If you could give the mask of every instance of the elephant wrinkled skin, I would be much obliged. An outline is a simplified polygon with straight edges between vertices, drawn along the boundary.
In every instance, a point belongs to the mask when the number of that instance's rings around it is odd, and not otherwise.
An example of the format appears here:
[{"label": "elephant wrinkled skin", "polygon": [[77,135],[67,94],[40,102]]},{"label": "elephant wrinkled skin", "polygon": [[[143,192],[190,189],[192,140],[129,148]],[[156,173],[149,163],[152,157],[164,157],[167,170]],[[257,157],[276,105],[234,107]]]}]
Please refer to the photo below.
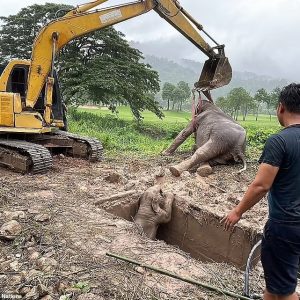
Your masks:
[{"label": "elephant wrinkled skin", "polygon": [[244,165],[243,169],[239,172],[246,170],[245,152],[246,144],[246,130],[236,122],[219,108],[209,101],[203,101],[201,111],[195,118],[195,120],[191,121],[185,129],[179,133],[170,147],[162,153],[165,155],[170,155],[196,130],[196,151],[190,158],[185,160],[177,165],[169,167],[171,172],[174,176],[180,176],[182,172],[188,170],[194,166],[199,165],[197,173],[202,176],[206,176],[212,173],[211,164],[225,164],[231,161],[241,161]]},{"label": "elephant wrinkled skin", "polygon": [[171,220],[172,206],[174,199],[174,194],[170,193],[163,193],[160,185],[155,185],[144,192],[140,199],[139,208],[137,213],[134,219],[135,223],[141,227],[145,235],[154,240],[156,237],[156,235],[159,224],[167,223]]}]

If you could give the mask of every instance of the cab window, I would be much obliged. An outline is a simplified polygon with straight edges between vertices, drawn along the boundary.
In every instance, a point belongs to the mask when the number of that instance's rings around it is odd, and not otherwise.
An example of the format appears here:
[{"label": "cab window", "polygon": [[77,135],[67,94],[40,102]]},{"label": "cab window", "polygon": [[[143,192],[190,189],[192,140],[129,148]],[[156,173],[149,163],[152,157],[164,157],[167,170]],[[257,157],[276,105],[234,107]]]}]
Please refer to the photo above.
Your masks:
[{"label": "cab window", "polygon": [[20,97],[25,97],[26,87],[25,83],[26,81],[26,77],[25,79],[26,74],[26,70],[23,68],[16,68],[12,71],[11,78],[11,84],[12,92],[17,93],[18,93],[22,96]]}]

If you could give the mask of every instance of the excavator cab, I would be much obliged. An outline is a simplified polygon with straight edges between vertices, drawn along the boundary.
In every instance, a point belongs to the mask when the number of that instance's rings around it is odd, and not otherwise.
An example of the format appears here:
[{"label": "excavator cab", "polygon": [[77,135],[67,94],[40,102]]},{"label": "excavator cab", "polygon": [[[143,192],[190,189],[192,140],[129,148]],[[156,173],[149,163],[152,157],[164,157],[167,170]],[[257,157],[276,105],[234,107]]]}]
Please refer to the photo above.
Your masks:
[{"label": "excavator cab", "polygon": [[[20,64],[13,67],[7,81],[6,92],[19,93],[21,98],[22,104],[25,108],[25,101],[26,93],[27,81],[29,70],[29,66]],[[54,81],[52,101],[52,110],[53,118],[57,120],[62,120],[64,116],[63,105],[63,100],[62,96],[60,92],[59,83],[56,71],[54,71]],[[45,83],[41,92],[35,104],[34,109],[36,111],[43,115],[45,107]],[[0,77],[3,72],[6,66],[7,65],[0,65]]]},{"label": "excavator cab", "polygon": [[232,77],[232,69],[228,59],[225,55],[224,50],[224,45],[217,46],[219,53],[206,61],[202,70],[199,80],[195,85],[195,87],[201,90],[210,90],[221,87],[227,85],[231,81]]}]

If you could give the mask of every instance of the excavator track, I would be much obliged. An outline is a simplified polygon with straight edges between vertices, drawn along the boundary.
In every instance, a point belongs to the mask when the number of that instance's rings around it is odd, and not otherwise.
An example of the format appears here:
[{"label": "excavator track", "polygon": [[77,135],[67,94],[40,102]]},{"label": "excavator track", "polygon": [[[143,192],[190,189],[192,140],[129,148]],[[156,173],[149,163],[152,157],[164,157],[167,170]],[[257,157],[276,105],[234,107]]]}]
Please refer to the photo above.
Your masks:
[{"label": "excavator track", "polygon": [[92,162],[102,161],[103,159],[103,147],[99,140],[92,138],[84,137],[79,135],[64,131],[59,130],[54,133],[56,135],[69,138],[77,142],[86,144],[88,148],[87,151],[87,159]]},{"label": "excavator track", "polygon": [[0,163],[18,172],[24,173],[39,174],[46,173],[52,166],[52,157],[49,151],[43,146],[28,142],[24,141],[4,139],[0,139]]}]

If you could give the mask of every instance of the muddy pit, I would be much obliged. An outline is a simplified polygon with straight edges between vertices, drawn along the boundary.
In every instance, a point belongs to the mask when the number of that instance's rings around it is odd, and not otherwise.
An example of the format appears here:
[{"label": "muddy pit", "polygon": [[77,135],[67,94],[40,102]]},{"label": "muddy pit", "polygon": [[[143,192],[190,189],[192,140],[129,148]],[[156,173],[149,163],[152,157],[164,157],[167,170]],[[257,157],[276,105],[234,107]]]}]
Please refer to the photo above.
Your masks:
[{"label": "muddy pit", "polygon": [[[172,221],[159,229],[157,241],[152,241],[140,235],[134,223],[130,222],[137,208],[138,197],[131,197],[103,203],[100,207],[93,204],[101,199],[122,192],[133,189],[144,191],[155,182],[155,176],[158,166],[164,167],[183,157],[146,159],[114,159],[95,165],[81,160],[62,157],[54,159],[54,169],[45,175],[25,176],[8,171],[0,169],[0,226],[13,219],[17,220],[23,229],[14,240],[8,241],[0,238],[0,291],[23,294],[24,299],[59,299],[63,294],[72,299],[227,299],[224,295],[219,295],[171,278],[109,258],[105,254],[111,252],[121,255],[209,284],[241,294],[243,287],[243,269],[250,249],[256,241],[266,219],[267,205],[264,201],[247,214],[233,234],[225,232],[219,224],[220,218],[237,203],[254,175],[257,167],[254,163],[245,174],[241,176],[235,173],[241,166],[222,166],[215,168],[214,173],[207,178],[203,179],[194,174],[185,173],[181,178],[174,178],[167,173],[164,187],[176,193]],[[261,293],[264,285],[262,271],[258,263],[251,275],[251,289],[257,293]],[[117,179],[108,180],[111,176]]]},{"label": "muddy pit", "polygon": [[[172,212],[172,220],[167,224],[161,224],[158,230],[157,239],[163,241],[167,244],[175,246],[187,253],[193,258],[205,262],[212,262],[227,263],[244,270],[251,250],[260,238],[261,240],[261,234],[250,229],[243,229],[236,227],[233,233],[225,233],[220,223],[220,218],[208,211],[187,203],[178,196],[173,205]],[[112,204],[104,202],[103,207],[107,212],[131,222],[133,222],[134,217],[138,209],[139,203],[138,196],[134,199]],[[258,261],[257,259],[253,263],[254,266]]]}]

